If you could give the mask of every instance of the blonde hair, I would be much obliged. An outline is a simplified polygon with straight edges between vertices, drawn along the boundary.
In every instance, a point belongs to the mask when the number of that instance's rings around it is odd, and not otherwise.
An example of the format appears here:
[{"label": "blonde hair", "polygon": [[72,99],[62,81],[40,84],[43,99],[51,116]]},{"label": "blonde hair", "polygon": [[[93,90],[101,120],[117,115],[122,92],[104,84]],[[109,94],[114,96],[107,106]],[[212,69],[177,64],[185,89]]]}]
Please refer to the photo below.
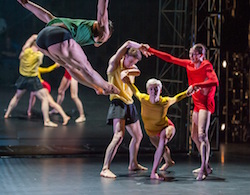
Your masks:
[{"label": "blonde hair", "polygon": [[147,90],[149,86],[152,85],[156,85],[160,87],[160,89],[162,89],[162,85],[161,81],[154,78],[152,78],[148,80],[146,84],[146,88]]}]

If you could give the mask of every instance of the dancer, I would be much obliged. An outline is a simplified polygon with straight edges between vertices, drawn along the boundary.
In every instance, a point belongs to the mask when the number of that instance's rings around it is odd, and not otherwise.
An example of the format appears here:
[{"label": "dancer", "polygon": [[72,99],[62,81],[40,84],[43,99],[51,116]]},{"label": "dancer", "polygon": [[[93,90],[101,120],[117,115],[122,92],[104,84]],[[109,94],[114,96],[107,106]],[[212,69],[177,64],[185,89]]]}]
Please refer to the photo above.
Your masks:
[{"label": "dancer", "polygon": [[38,75],[38,71],[37,71],[39,66],[42,62],[44,56],[40,51],[39,52],[37,47],[36,42],[37,35],[35,34],[28,39],[23,47],[21,52],[19,56],[20,62],[19,71],[20,75],[16,83],[17,90],[16,93],[9,103],[7,110],[4,116],[5,119],[9,118],[11,112],[17,105],[20,99],[24,94],[27,90],[34,92],[34,96],[35,94],[41,101],[41,108],[43,115],[44,122],[44,126],[57,127],[58,125],[50,121],[49,116],[49,104],[47,95],[46,91],[43,87],[37,75]]},{"label": "dancer", "polygon": [[131,70],[133,69],[135,73],[131,78],[133,81],[135,76],[139,76],[140,72],[135,64],[141,59],[141,53],[138,49],[142,46],[135,42],[131,41],[127,41],[119,48],[115,54],[111,57],[107,71],[109,83],[110,82],[113,84],[120,90],[120,94],[114,94],[110,95],[110,99],[111,103],[109,109],[107,117],[107,124],[113,124],[113,132],[114,130],[113,138],[106,150],[102,171],[101,171],[100,175],[104,177],[112,178],[116,178],[116,175],[110,171],[110,165],[116,153],[118,148],[122,141],[125,133],[125,128],[129,133],[132,137],[129,147],[130,158],[128,170],[148,170],[137,162],[137,157],[139,146],[143,136],[136,108],[132,97],[133,93],[127,84],[123,83],[120,76],[121,72],[126,69]]},{"label": "dancer", "polygon": [[129,85],[137,99],[141,102],[141,114],[144,125],[145,130],[151,142],[156,148],[156,153],[155,151],[153,166],[150,177],[152,179],[163,180],[165,179],[157,174],[157,168],[161,161],[162,157],[164,157],[165,163],[160,170],[164,170],[176,163],[172,159],[170,154],[170,150],[166,144],[171,141],[175,134],[176,129],[174,125],[171,120],[167,116],[167,111],[170,106],[186,97],[191,95],[194,91],[193,87],[191,86],[185,91],[176,95],[177,96],[171,97],[166,96],[164,97],[160,96],[162,89],[162,85],[161,81],[153,78],[148,80],[146,84],[147,94],[140,92],[135,85],[131,83],[129,77],[128,77],[130,73],[127,71],[123,71],[121,76],[123,81]]},{"label": "dancer", "polygon": [[[81,101],[78,96],[78,82],[73,78],[71,76],[67,71],[65,68],[65,72],[63,77],[60,83],[60,85],[58,89],[57,103],[61,105],[63,101],[65,96],[65,92],[69,87],[70,85],[70,91],[72,100],[75,102],[77,108],[79,113],[79,117],[75,120],[76,123],[80,123],[86,121],[86,118],[84,112],[83,106]],[[50,114],[57,113],[58,111],[54,109],[50,111]]]},{"label": "dancer", "polygon": [[119,93],[119,90],[111,84],[105,81],[92,67],[81,47],[82,46],[93,44],[97,47],[106,42],[110,37],[112,33],[112,23],[108,19],[108,0],[98,0],[97,20],[70,19],[68,18],[59,18],[54,16],[48,11],[36,4],[28,0],[17,0],[22,6],[30,11],[39,18],[39,19],[47,24],[45,28],[41,30],[39,34],[38,33],[37,43],[39,50],[56,62],[65,67],[74,78],[82,84],[94,89],[97,94],[104,94]]},{"label": "dancer", "polygon": [[[42,74],[47,73],[52,71],[60,66],[60,65],[56,63],[48,67],[39,67],[38,70],[38,77],[41,83],[46,90],[47,95],[49,103],[49,105],[57,111],[62,116],[63,120],[63,125],[67,125],[67,124],[70,119],[70,118],[64,111],[60,105],[55,102],[53,98],[50,94],[51,90],[51,87],[49,83],[42,79],[41,73]],[[32,113],[31,112],[36,100],[36,97],[34,92],[31,92],[30,95],[29,104],[27,112],[28,116],[30,117]]]},{"label": "dancer", "polygon": [[210,145],[208,136],[208,132],[210,123],[210,118],[215,109],[215,103],[214,99],[216,90],[216,86],[218,86],[218,79],[212,65],[209,61],[205,59],[206,51],[205,46],[201,44],[196,44],[190,49],[189,54],[189,59],[180,59],[173,56],[167,53],[156,50],[145,44],[143,49],[153,54],[167,62],[176,64],[185,68],[186,68],[188,80],[189,85],[193,85],[194,89],[201,88],[198,92],[192,95],[194,106],[192,117],[192,122],[191,135],[192,139],[196,145],[199,152],[201,156],[201,166],[198,170],[198,175],[196,179],[199,181],[205,179],[207,175],[213,171],[209,165]]}]

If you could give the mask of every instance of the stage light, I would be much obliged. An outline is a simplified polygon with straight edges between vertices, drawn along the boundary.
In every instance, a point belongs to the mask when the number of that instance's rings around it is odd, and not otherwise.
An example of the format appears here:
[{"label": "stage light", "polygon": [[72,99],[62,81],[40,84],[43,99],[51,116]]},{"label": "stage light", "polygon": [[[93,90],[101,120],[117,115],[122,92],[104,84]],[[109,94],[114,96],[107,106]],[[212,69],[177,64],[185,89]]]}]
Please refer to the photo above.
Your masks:
[{"label": "stage light", "polygon": [[226,60],[223,60],[222,65],[223,68],[226,68],[227,67],[227,63]]},{"label": "stage light", "polygon": [[222,123],[221,126],[221,131],[224,131],[226,126],[225,123]]}]

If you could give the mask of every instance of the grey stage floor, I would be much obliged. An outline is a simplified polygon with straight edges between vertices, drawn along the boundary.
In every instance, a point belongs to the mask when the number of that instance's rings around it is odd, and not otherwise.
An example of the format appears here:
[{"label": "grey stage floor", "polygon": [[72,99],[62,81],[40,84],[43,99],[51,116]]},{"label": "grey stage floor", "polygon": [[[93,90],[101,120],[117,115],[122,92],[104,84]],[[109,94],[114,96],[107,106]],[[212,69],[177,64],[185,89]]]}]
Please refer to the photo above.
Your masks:
[{"label": "grey stage floor", "polygon": [[103,160],[102,155],[88,155],[76,157],[68,157],[54,158],[50,157],[22,158],[0,158],[0,165],[1,169],[0,174],[0,194],[8,195],[58,195],[81,194],[85,195],[114,194],[131,194],[135,195],[146,194],[183,194],[187,195],[191,194],[206,195],[219,195],[223,194],[228,195],[233,195],[238,194],[245,195],[249,194],[250,190],[249,182],[250,180],[250,160],[249,145],[241,145],[232,145],[222,146],[220,152],[215,152],[211,158],[211,164],[213,168],[213,173],[204,181],[199,182],[195,180],[195,176],[192,174],[191,170],[199,166],[199,158],[196,156],[189,156],[185,154],[173,154],[176,165],[172,167],[166,172],[161,172],[165,177],[165,181],[150,180],[149,177],[152,164],[153,155],[139,154],[139,162],[148,167],[150,171],[140,172],[130,172],[127,170],[128,162],[128,156],[124,154],[118,154],[112,163],[111,169],[119,176],[115,179],[100,178],[99,173],[101,169]]},{"label": "grey stage floor", "polygon": [[[59,124],[59,128],[44,128],[38,102],[34,109],[34,116],[30,119],[27,118],[26,113],[28,102],[28,94],[23,98],[18,106],[12,113],[12,117],[6,120],[3,119],[4,111],[16,89],[11,88],[1,88],[0,111],[1,116],[0,123],[0,195],[56,195],[81,194],[85,195],[114,194],[131,194],[135,195],[140,194],[196,194],[200,195],[213,194],[233,194],[249,194],[250,190],[250,143],[221,145],[220,151],[213,151],[211,157],[211,165],[213,168],[213,173],[204,181],[198,183],[195,179],[195,175],[192,174],[192,170],[198,167],[200,163],[199,155],[195,154],[188,155],[187,153],[179,152],[173,152],[173,158],[177,164],[165,172],[159,172],[165,177],[164,181],[149,180],[149,177],[152,166],[154,148],[149,143],[147,136],[144,136],[138,158],[139,162],[149,168],[149,171],[137,172],[129,172],[127,168],[128,166],[128,150],[129,136],[126,135],[125,139],[118,152],[111,166],[111,170],[119,176],[115,179],[107,179],[99,176],[103,160],[104,152],[112,136],[112,128],[104,124],[106,115],[109,104],[108,98],[103,96],[95,96],[93,91],[85,88],[80,88],[79,94],[83,101],[86,113],[87,121],[80,124],[75,124],[74,120],[78,115],[68,93],[63,106],[66,112],[73,118],[67,126],[62,126],[60,116],[55,115],[50,118]],[[56,93],[52,91],[54,98]]]}]

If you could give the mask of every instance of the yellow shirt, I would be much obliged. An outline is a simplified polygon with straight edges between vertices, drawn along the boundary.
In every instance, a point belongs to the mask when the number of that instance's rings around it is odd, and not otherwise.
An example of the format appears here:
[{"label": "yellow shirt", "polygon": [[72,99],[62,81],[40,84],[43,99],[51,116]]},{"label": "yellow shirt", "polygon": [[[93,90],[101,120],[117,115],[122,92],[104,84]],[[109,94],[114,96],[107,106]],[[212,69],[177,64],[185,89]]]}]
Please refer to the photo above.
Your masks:
[{"label": "yellow shirt", "polygon": [[[112,72],[108,73],[108,82],[111,83],[117,87],[120,91],[120,93],[118,94],[111,94],[110,97],[110,101],[112,101],[114,99],[119,99],[125,103],[126,104],[133,104],[134,101],[132,97],[133,95],[133,93],[129,86],[121,80],[121,71],[125,70],[125,68],[123,66],[123,58],[120,62],[120,65]],[[134,84],[135,77],[133,76],[129,76],[132,83],[133,82]]]},{"label": "yellow shirt", "polygon": [[28,49],[25,49],[21,57],[20,62],[19,71],[21,75],[28,77],[34,77],[38,75],[38,68],[42,63],[43,58],[43,54],[39,51],[35,51],[31,48],[26,48]]},{"label": "yellow shirt", "polygon": [[133,84],[131,85],[130,85],[135,95],[141,103],[141,115],[146,133],[150,136],[154,136],[161,132],[164,128],[168,126],[168,119],[166,115],[167,115],[168,108],[175,103],[187,97],[186,92],[186,91],[180,93],[173,97],[164,97],[160,96],[159,100],[160,101],[154,104],[153,105],[150,101],[150,97],[149,95],[144,93],[140,93],[140,92],[134,84]]},{"label": "yellow shirt", "polygon": [[41,76],[41,74],[48,73],[52,71],[57,68],[57,64],[56,63],[48,67],[39,67],[38,70],[38,77],[42,83],[44,81]]}]

